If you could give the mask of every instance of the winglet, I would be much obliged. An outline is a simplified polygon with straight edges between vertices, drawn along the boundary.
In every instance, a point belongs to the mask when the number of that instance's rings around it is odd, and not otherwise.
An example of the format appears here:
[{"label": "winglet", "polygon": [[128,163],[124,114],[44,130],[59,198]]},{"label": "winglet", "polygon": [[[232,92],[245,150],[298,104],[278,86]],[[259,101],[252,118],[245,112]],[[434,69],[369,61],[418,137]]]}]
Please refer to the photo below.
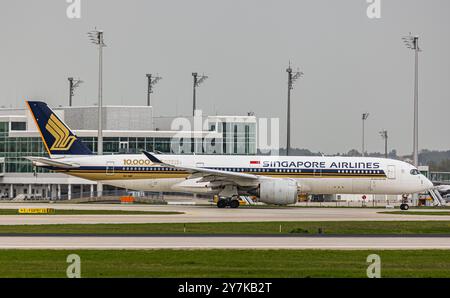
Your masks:
[{"label": "winglet", "polygon": [[158,163],[162,164],[163,162],[157,158],[152,154],[148,152],[143,150],[142,152],[150,161],[154,163]]}]

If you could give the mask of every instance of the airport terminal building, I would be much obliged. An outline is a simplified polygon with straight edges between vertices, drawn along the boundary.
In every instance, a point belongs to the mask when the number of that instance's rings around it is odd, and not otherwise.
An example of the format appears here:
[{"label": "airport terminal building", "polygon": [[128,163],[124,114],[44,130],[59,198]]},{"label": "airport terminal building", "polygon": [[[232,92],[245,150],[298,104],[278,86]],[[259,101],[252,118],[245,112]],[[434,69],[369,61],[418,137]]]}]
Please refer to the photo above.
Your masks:
[{"label": "airport terminal building", "polygon": [[[151,106],[104,106],[103,111],[103,154],[139,153],[143,150],[172,154],[225,154],[254,155],[257,151],[257,122],[255,116],[212,116],[186,117],[153,117],[153,110]],[[48,156],[33,118],[27,109],[0,108],[0,199],[30,199],[49,198],[53,199],[70,198],[81,193],[93,196],[96,190],[95,182],[58,173],[51,173],[39,168],[35,168],[24,156]],[[84,106],[82,107],[64,107],[54,108],[55,112],[95,154],[97,149],[97,114],[98,110],[96,106]],[[103,189],[108,190],[106,184]]]}]

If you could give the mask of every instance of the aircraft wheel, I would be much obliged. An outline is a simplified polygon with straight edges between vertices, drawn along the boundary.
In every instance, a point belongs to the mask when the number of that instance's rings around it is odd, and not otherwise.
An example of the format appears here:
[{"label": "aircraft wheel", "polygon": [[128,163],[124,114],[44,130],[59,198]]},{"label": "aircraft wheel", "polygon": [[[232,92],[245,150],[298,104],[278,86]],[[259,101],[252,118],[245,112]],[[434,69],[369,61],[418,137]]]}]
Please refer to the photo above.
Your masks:
[{"label": "aircraft wheel", "polygon": [[226,208],[227,206],[227,200],[225,199],[219,199],[217,203],[217,207],[220,208]]},{"label": "aircraft wheel", "polygon": [[232,200],[231,200],[230,204],[230,208],[238,208],[240,204],[238,200],[234,199]]},{"label": "aircraft wheel", "polygon": [[409,209],[409,205],[407,204],[401,204],[400,207],[401,210],[405,210],[405,211]]}]

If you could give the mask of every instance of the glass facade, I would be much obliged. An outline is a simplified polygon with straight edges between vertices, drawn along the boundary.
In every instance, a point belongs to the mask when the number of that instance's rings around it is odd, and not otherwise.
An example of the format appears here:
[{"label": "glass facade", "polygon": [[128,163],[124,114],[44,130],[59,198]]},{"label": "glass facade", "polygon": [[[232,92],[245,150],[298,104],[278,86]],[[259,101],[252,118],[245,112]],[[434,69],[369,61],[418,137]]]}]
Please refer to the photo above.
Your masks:
[{"label": "glass facade", "polygon": [[[123,154],[127,153],[132,154],[139,153],[143,150],[150,151],[158,151],[164,153],[171,153],[173,154],[177,152],[171,152],[171,145],[170,147],[171,139],[169,138],[141,137],[103,137],[103,154]],[[97,152],[97,137],[80,137],[83,143],[85,143],[89,149],[95,153]]]},{"label": "glass facade", "polygon": [[11,130],[16,131],[25,131],[26,129],[26,122],[11,122]]},{"label": "glass facade", "polygon": [[210,124],[210,130],[218,128],[218,132],[222,134],[223,137],[221,146],[220,146],[222,150],[221,154],[232,154],[251,155],[256,154],[256,123],[236,122],[222,122],[221,125]]},{"label": "glass facade", "polygon": [[[0,122],[0,157],[5,157],[5,172],[33,172],[32,163],[22,157],[27,156],[47,156],[42,142],[39,137],[9,137],[9,122]],[[39,172],[44,172],[45,170],[41,168],[35,170]],[[23,127],[22,125],[18,125],[15,127]]]}]

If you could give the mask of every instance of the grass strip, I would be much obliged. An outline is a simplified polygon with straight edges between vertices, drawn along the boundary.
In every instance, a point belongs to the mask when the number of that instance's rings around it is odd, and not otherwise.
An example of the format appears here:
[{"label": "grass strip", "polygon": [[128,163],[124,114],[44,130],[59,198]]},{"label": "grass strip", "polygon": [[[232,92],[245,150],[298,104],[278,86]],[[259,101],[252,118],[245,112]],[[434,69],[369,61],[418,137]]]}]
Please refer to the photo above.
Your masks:
[{"label": "grass strip", "polygon": [[235,235],[242,234],[251,234],[255,235],[274,234],[315,235],[319,234],[348,235],[403,235],[414,234],[433,235],[450,234],[450,221],[332,221],[328,222],[227,222],[205,223],[153,223],[131,224],[58,224],[36,225],[0,225],[0,234],[65,234],[69,235],[86,234],[129,235],[144,234],[148,235],[169,234],[206,234],[210,235],[231,234]]},{"label": "grass strip", "polygon": [[339,277],[343,278],[360,277],[366,277],[366,270],[369,265],[366,261],[368,254],[378,254],[381,259],[381,277],[450,277],[450,250],[370,250],[349,251],[327,250],[165,250],[158,250],[8,250],[0,251],[0,277],[65,277],[68,264],[66,260],[67,256],[74,253],[79,255],[81,260],[81,277],[188,277],[209,278],[218,277],[241,278],[262,277],[270,278],[283,277],[287,278],[298,277]]}]

